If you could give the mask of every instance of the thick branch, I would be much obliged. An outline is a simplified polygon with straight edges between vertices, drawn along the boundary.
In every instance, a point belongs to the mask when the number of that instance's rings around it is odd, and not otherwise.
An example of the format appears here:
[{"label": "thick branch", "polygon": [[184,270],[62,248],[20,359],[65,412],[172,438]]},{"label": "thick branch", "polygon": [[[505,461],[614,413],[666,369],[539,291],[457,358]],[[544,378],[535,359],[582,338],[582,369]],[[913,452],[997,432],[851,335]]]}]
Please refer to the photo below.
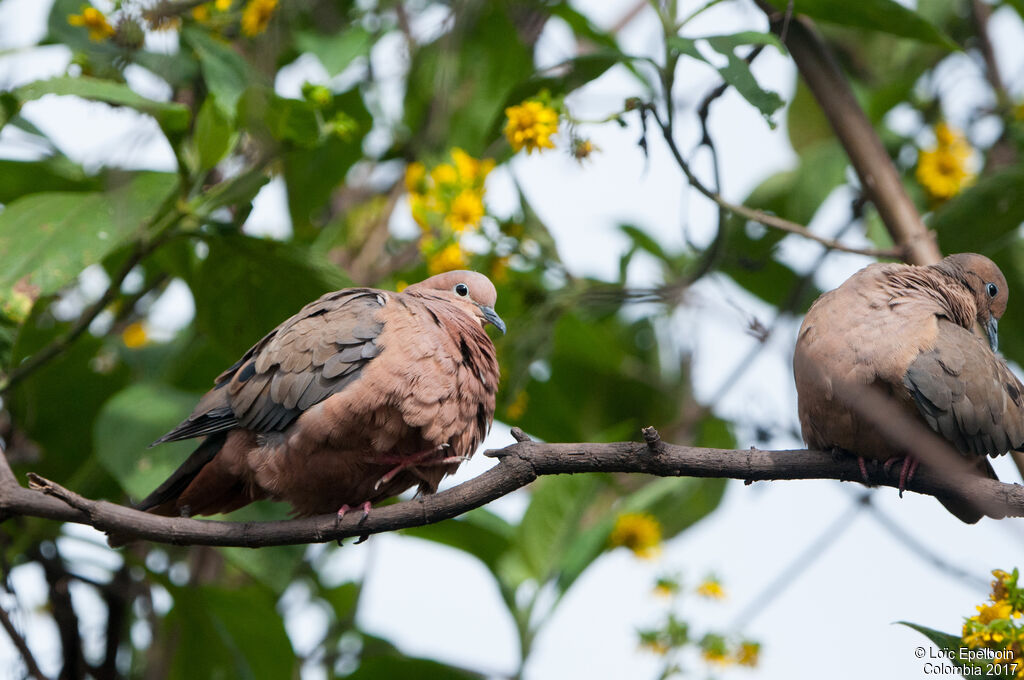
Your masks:
[{"label": "thick branch", "polygon": [[787,22],[787,17],[763,0],[756,0],[769,17],[772,31],[780,35],[793,58],[805,82],[824,112],[857,173],[865,192],[876,208],[894,240],[903,251],[905,261],[914,264],[931,264],[942,258],[933,235],[923,223],[913,202],[904,189],[898,172],[871,123],[857,102],[847,80],[806,17],[798,16]]},{"label": "thick branch", "polygon": [[[436,494],[372,510],[367,518],[352,512],[339,521],[332,515],[274,522],[229,522],[160,517],[107,502],[86,499],[52,482],[33,476],[35,490],[0,485],[0,516],[27,515],[86,524],[119,537],[145,539],[163,543],[253,547],[322,542],[435,523],[474,509],[524,486],[541,475],[598,472],[629,472],[665,476],[722,477],[749,481],[811,479],[861,480],[857,460],[809,450],[778,451],[710,449],[666,444],[649,433],[646,442],[551,444],[526,440],[487,454],[500,459],[500,464],[468,482]],[[971,476],[952,478],[928,468],[921,468],[906,488],[922,494],[961,497],[985,510],[991,517],[1024,516],[1024,486]],[[889,475],[879,466],[868,466],[869,480],[875,485],[897,487],[896,470]]]}]

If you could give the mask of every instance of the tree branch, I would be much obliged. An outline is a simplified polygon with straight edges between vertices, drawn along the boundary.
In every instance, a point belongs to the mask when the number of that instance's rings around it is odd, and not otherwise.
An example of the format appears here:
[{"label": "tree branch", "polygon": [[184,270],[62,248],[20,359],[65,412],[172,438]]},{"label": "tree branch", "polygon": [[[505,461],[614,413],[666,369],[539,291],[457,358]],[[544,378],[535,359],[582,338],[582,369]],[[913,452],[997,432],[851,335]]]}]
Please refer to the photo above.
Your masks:
[{"label": "tree branch", "polygon": [[644,111],[653,116],[661,129],[667,144],[676,162],[692,187],[723,209],[744,218],[766,226],[802,236],[834,250],[873,257],[903,259],[904,253],[903,249],[879,249],[850,247],[812,232],[805,226],[763,211],[732,203],[707,187],[697,178],[682,155],[671,133],[671,124],[667,121],[663,122],[656,110],[650,106],[644,106]]},{"label": "tree branch", "polygon": [[0,623],[8,635],[20,655],[25,665],[28,676],[37,680],[48,680],[42,672],[37,663],[23,636],[19,632],[11,620],[7,611],[0,607]]},{"label": "tree branch", "polygon": [[[353,512],[339,521],[332,515],[273,522],[234,522],[161,517],[107,502],[87,499],[53,482],[31,475],[32,488],[0,486],[0,516],[27,515],[89,525],[123,539],[144,539],[162,543],[254,547],[324,542],[424,525],[448,519],[481,506],[526,485],[543,475],[595,472],[628,472],[664,476],[720,477],[751,481],[813,479],[862,480],[857,460],[809,450],[777,451],[712,449],[666,444],[652,432],[645,432],[645,442],[549,444],[525,440],[485,454],[499,459],[499,464],[479,476],[456,487],[405,502],[373,509],[367,518]],[[949,475],[942,470],[922,467],[905,488],[916,493],[959,497],[984,509],[990,517],[1024,516],[1024,487],[975,476]],[[890,475],[880,465],[868,466],[870,483],[881,486],[898,487],[896,469]]]},{"label": "tree branch", "polygon": [[875,206],[894,240],[900,248],[906,261],[913,264],[931,264],[942,258],[934,236],[923,223],[913,202],[905,191],[899,174],[871,123],[855,99],[853,92],[839,67],[808,19],[799,15],[790,19],[763,0],[755,0],[769,18],[772,31],[780,36],[793,58],[805,82],[819,104],[851,161],[867,196]]}]

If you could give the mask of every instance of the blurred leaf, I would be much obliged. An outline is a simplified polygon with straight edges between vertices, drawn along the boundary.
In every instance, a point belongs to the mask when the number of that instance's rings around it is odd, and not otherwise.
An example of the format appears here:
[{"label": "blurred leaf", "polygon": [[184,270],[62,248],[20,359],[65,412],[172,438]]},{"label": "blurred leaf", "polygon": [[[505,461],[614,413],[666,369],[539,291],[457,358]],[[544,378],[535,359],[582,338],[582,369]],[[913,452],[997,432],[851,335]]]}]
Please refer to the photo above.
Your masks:
[{"label": "blurred leaf", "polygon": [[507,4],[487,2],[468,6],[456,15],[456,23],[451,32],[416,50],[412,56],[405,100],[405,123],[411,134],[416,154],[438,152],[453,146],[460,147],[478,158],[493,139],[489,135],[495,120],[502,116],[507,97],[515,86],[531,75],[533,69],[531,51],[519,40],[517,29],[506,13]]},{"label": "blurred leaf", "polygon": [[360,662],[358,669],[345,677],[351,680],[377,680],[393,678],[414,678],[418,680],[467,680],[483,678],[485,676],[448,666],[436,661],[395,655],[364,657]]},{"label": "blurred leaf", "polygon": [[[160,102],[149,99],[138,94],[126,85],[107,80],[82,76],[76,77],[60,76],[45,80],[32,82],[17,88],[11,93],[19,105],[50,94],[63,96],[72,95],[117,106],[126,106],[154,117],[165,133],[182,132],[188,125],[190,118],[189,110],[186,106],[173,102]],[[7,122],[0,118],[0,127]]]},{"label": "blurred leaf", "polygon": [[[758,84],[745,60],[736,56],[735,49],[742,45],[773,45],[784,53],[785,49],[774,35],[748,31],[733,35],[711,36],[695,38],[688,38],[681,36],[672,36],[667,39],[667,45],[680,53],[708,64],[716,68],[723,79],[751,104],[756,107],[772,128],[776,127],[771,115],[785,103],[776,93],[762,89]],[[710,47],[727,58],[726,66],[719,68],[710,63],[698,49],[696,43],[699,39],[706,41]]]},{"label": "blurred leaf", "polygon": [[181,33],[182,40],[191,47],[197,57],[204,80],[211,93],[215,95],[217,104],[229,121],[234,119],[236,106],[243,93],[252,85],[261,83],[262,79],[248,64],[243,57],[233,50],[229,44],[221,42],[211,37],[207,31],[193,26],[186,26]]},{"label": "blurred leaf", "polygon": [[194,136],[199,158],[200,169],[205,171],[213,168],[224,158],[237,140],[237,136],[231,124],[231,120],[216,103],[216,95],[210,94],[203,103],[197,116]]},{"label": "blurred leaf", "polygon": [[188,415],[198,400],[199,395],[174,389],[160,383],[141,383],[132,385],[121,391],[105,402],[96,417],[93,440],[100,462],[120,483],[123,489],[136,500],[144,498],[168,477],[198,445],[198,440],[166,443],[154,448],[148,448],[155,440],[170,430]]},{"label": "blurred leaf", "polygon": [[936,231],[944,252],[988,252],[1016,240],[1016,230],[1024,220],[1024,194],[1019,190],[1024,184],[1024,167],[1014,166],[984,177],[936,210],[928,222],[929,226]]},{"label": "blurred leaf", "polygon": [[335,76],[343,71],[355,58],[368,56],[373,43],[374,36],[359,25],[352,25],[339,34],[329,35],[307,31],[299,31],[296,35],[296,45],[300,50],[312,53],[318,58],[330,77]]},{"label": "blurred leaf", "polygon": [[355,615],[361,588],[359,583],[344,583],[332,588],[325,588],[318,591],[318,595],[324,599],[330,606],[335,616],[335,620],[341,622],[352,621]]},{"label": "blurred leaf", "polygon": [[0,176],[3,180],[0,184],[0,204],[6,204],[22,196],[31,193],[66,191],[97,191],[102,189],[103,178],[87,174],[82,167],[62,156],[54,156],[39,160],[25,161],[0,159]]},{"label": "blurred leaf", "polygon": [[[125,367],[104,355],[102,339],[86,334],[58,356],[43,366],[18,385],[5,400],[13,419],[42,450],[42,460],[33,463],[31,469],[88,496],[99,494],[116,496],[116,488],[111,485],[110,478],[97,469],[93,455],[93,431],[95,419],[104,401],[127,384],[129,375]],[[13,352],[14,364],[67,333],[67,324],[57,324],[49,314],[35,312],[19,329]],[[47,305],[36,305],[40,310]]]},{"label": "blurred leaf", "polygon": [[322,113],[326,119],[343,113],[355,122],[357,129],[350,137],[343,138],[337,135],[329,135],[315,148],[296,148],[284,153],[284,176],[287,187],[289,210],[296,233],[306,235],[311,225],[323,222],[318,217],[319,212],[323,211],[332,193],[345,178],[352,165],[362,157],[362,141],[372,126],[372,118],[358,90],[354,89],[334,96],[331,103]]},{"label": "blurred leaf", "polygon": [[[311,257],[299,247],[279,242],[237,235],[207,237],[209,252],[190,283],[196,301],[196,322],[201,329],[233,356],[239,356],[266,333],[324,293],[343,287],[351,282],[339,271],[325,262]],[[259,304],[248,304],[257,299]]]},{"label": "blurred leaf", "polygon": [[106,193],[88,192],[46,192],[27,195],[10,203],[0,215],[0,257],[6,264],[0,275],[0,299],[6,298],[14,284],[23,278],[43,294],[53,293],[69,283],[88,265],[97,263],[132,236],[141,232],[177,184],[177,178],[174,174],[143,172],[134,175],[122,186]]},{"label": "blurred leaf", "polygon": [[269,137],[278,142],[288,142],[303,147],[312,147],[322,140],[321,126],[314,108],[308,101],[281,97],[268,88],[260,86],[247,89],[238,102],[240,124],[256,134]]},{"label": "blurred leaf", "polygon": [[175,604],[167,617],[163,633],[177,642],[170,647],[176,651],[170,664],[168,677],[174,680],[193,680],[197,678],[235,678],[241,680],[278,680],[292,677],[297,673],[296,658],[282,621],[275,608],[273,599],[264,588],[254,586],[235,589],[192,585],[171,589]]},{"label": "blurred leaf", "polygon": [[241,204],[246,211],[251,208],[249,204],[254,198],[262,187],[271,180],[265,168],[257,167],[233,177],[216,185],[194,199],[190,204],[190,208],[198,217],[208,217],[217,209],[226,206],[232,206]]},{"label": "blurred leaf", "polygon": [[[601,477],[597,475],[566,475],[542,478],[533,484],[530,503],[516,531],[514,549],[531,577],[540,584],[557,575],[565,553],[579,530],[581,521],[595,494],[601,486]],[[517,583],[505,583],[505,585],[514,588]]]},{"label": "blurred leaf", "polygon": [[484,508],[477,508],[455,519],[434,524],[402,530],[404,534],[446,545],[463,551],[480,559],[493,573],[497,573],[500,558],[509,550],[514,529],[503,519]]},{"label": "blurred leaf", "polygon": [[802,154],[805,149],[819,143],[833,138],[834,134],[832,129],[819,104],[803,80],[795,73],[796,83],[795,92],[787,110],[787,117],[786,128],[790,143],[797,154]]},{"label": "blurred leaf", "polygon": [[[831,0],[796,0],[794,4],[795,12],[806,15],[814,19],[841,25],[883,32],[942,46],[948,49],[959,49],[955,42],[918,13],[905,7],[894,0],[860,0],[856,2],[835,2]],[[767,0],[781,11],[786,11],[787,0]]]}]

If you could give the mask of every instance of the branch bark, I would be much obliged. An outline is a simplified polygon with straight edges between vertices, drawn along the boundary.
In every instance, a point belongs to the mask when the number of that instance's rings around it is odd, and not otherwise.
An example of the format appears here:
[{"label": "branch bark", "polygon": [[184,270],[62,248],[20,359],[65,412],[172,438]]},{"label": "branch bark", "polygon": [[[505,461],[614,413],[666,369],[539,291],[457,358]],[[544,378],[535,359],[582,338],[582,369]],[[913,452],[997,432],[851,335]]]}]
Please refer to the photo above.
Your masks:
[{"label": "branch bark", "polygon": [[[592,443],[540,443],[524,439],[505,448],[484,453],[499,460],[499,464],[479,476],[460,485],[432,495],[374,509],[365,518],[354,512],[339,520],[333,515],[272,522],[234,522],[161,517],[107,502],[87,499],[50,481],[31,475],[33,488],[0,484],[0,516],[28,515],[89,525],[123,539],[145,539],[161,543],[253,547],[324,542],[430,524],[452,518],[521,488],[543,475],[595,472],[626,472],[665,476],[683,476],[741,479],[748,483],[756,481],[810,479],[862,480],[857,460],[811,450],[772,451],[711,449],[668,444],[647,430],[644,442]],[[917,493],[961,497],[985,510],[990,517],[1024,516],[1024,486],[973,476],[950,476],[923,466],[906,488]],[[896,469],[890,475],[880,465],[868,467],[870,483],[881,486],[898,487]]]}]

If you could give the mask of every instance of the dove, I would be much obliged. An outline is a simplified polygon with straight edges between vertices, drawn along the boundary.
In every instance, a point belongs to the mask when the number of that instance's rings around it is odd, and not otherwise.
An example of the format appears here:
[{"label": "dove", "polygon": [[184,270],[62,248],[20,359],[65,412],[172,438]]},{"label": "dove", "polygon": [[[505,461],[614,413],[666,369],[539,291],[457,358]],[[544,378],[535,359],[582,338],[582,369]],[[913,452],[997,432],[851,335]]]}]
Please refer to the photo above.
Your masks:
[{"label": "dove", "polygon": [[[844,451],[859,457],[862,473],[867,480],[865,459],[885,462],[886,469],[902,460],[899,482],[901,492],[919,464],[913,452],[892,442],[875,426],[881,414],[865,414],[851,407],[843,392],[859,388],[877,388],[907,417],[915,418],[950,442],[981,474],[996,478],[987,457],[1024,448],[1024,387],[997,353],[998,322],[1007,308],[1008,288],[1003,274],[991,260],[979,254],[960,253],[929,266],[882,263],[866,266],[836,289],[819,296],[808,312],[799,331],[793,359],[800,422],[804,441],[812,449]],[[983,515],[959,500],[943,496],[939,501],[964,522],[974,523]]]},{"label": "dove", "polygon": [[409,286],[399,293],[368,288],[344,289],[324,295],[272,330],[218,377],[187,418],[153,444],[205,436],[188,460],[135,508],[163,515],[186,516],[228,513],[261,498],[288,502],[297,517],[346,511],[359,505],[367,515],[371,505],[415,486],[424,493],[435,492],[441,479],[474,453],[492,424],[499,373],[495,348],[483,325],[492,324],[504,334],[506,326],[495,311],[496,290],[484,275],[468,271],[450,271]]}]

